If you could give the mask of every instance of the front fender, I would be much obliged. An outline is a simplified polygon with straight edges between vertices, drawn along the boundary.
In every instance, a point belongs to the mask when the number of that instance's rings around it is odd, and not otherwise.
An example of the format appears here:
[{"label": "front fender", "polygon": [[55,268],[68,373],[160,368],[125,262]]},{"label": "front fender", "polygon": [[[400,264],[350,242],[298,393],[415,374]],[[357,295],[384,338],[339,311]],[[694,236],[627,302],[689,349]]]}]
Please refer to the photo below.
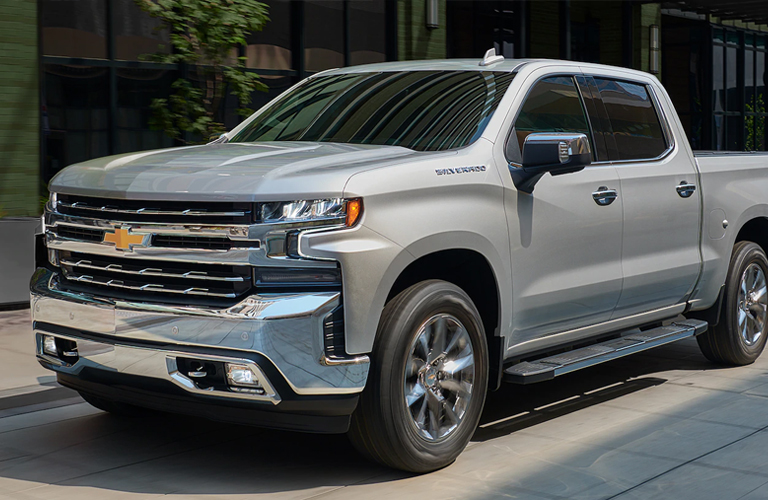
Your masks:
[{"label": "front fender", "polygon": [[[350,229],[302,235],[299,242],[300,253],[314,258],[331,259],[340,262],[342,269],[346,351],[350,354],[363,354],[371,352],[380,318],[388,296],[397,279],[408,266],[418,259],[439,251],[456,249],[473,250],[484,256],[489,263],[497,281],[500,305],[512,303],[508,292],[511,288],[511,274],[494,244],[482,235],[462,231],[441,233],[427,236],[403,247],[365,226]],[[501,326],[509,322],[507,308],[501,307]]]}]

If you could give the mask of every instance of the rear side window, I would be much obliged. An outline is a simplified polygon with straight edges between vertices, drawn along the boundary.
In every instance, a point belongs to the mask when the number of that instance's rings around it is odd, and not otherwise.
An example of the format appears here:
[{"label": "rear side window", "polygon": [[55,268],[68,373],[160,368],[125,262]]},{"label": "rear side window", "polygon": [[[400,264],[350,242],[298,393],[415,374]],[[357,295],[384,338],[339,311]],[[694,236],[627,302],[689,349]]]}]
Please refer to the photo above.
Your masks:
[{"label": "rear side window", "polygon": [[595,78],[596,84],[610,121],[620,160],[652,159],[661,155],[667,148],[667,143],[665,139],[656,109],[646,86],[639,84],[605,79]]},{"label": "rear side window", "polygon": [[563,132],[582,133],[592,140],[587,120],[578,91],[572,77],[567,76],[547,77],[536,83],[527,97],[517,118],[513,129],[515,137],[510,138],[507,147],[508,160],[513,162],[520,163],[522,158],[521,153],[526,137],[531,133],[544,132]]}]

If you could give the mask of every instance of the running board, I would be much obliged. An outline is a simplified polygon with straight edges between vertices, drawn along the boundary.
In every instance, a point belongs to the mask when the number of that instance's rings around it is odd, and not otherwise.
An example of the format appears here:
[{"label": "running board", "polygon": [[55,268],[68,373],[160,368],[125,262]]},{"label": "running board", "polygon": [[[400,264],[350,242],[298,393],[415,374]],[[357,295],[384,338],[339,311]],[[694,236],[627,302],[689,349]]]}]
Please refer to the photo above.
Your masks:
[{"label": "running board", "polygon": [[514,365],[504,370],[504,381],[519,384],[529,384],[549,380],[564,374],[680,340],[702,334],[707,330],[708,325],[706,321],[691,319],[687,319],[664,326],[640,332],[635,330],[625,336],[529,362],[522,362]]}]

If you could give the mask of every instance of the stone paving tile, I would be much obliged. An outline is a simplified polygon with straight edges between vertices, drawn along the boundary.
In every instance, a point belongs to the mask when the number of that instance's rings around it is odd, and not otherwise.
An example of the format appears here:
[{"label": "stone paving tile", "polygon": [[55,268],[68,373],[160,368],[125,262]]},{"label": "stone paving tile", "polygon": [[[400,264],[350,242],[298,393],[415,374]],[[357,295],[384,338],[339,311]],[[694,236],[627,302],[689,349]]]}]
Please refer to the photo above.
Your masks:
[{"label": "stone paving tile", "polygon": [[73,487],[71,486],[63,487],[59,485],[45,485],[7,495],[7,498],[15,500],[38,500],[42,499],[49,500],[79,500],[91,498],[101,500],[118,500],[123,499],[140,500],[156,498],[162,497],[162,495],[152,494],[148,495],[138,494],[123,491],[107,490],[91,487]]},{"label": "stone paving tile", "polygon": [[768,398],[768,382],[760,385],[753,387],[745,391],[745,394],[759,396]]},{"label": "stone paving tile", "polygon": [[658,386],[639,392],[626,395],[605,404],[609,406],[679,418],[689,418],[711,409],[727,405],[741,397],[738,393],[705,389],[696,387],[669,383],[664,383]]},{"label": "stone paving tile", "polygon": [[34,353],[35,349],[31,326],[30,309],[0,312],[0,351],[2,355],[2,377],[0,377],[0,390],[6,390],[21,387],[38,385],[38,378],[45,380],[50,378],[51,372],[45,369],[35,360]]},{"label": "stone paving tile", "polygon": [[514,446],[506,446],[507,442],[514,443],[513,439],[502,438],[479,448],[469,451],[455,464],[445,470],[445,474],[468,476],[474,479],[480,479],[499,491],[517,488],[542,494],[570,498],[590,498],[584,493],[600,485],[609,484],[621,489],[625,489],[680,465],[681,461],[630,453],[579,443],[566,443],[540,450],[536,454],[517,456]]},{"label": "stone paving tile", "polygon": [[615,497],[619,500],[737,500],[750,493],[766,483],[766,477],[721,470],[694,464],[687,464],[656,479],[650,481]]},{"label": "stone paving tile", "polygon": [[588,442],[597,446],[658,457],[682,460],[690,460],[729,444],[751,433],[752,429],[715,423],[692,420],[683,420],[666,417],[653,417],[641,422],[636,422],[632,425],[612,430],[601,435],[596,435]]},{"label": "stone paving tile", "polygon": [[748,392],[732,400],[726,405],[719,406],[702,412],[692,417],[693,419],[730,425],[747,427],[753,429],[761,429],[768,426],[768,401],[761,397],[755,396],[751,396]]},{"label": "stone paving tile", "polygon": [[314,500],[332,500],[383,498],[395,498],[399,500],[423,500],[427,498],[435,498],[455,500],[490,499],[555,500],[564,500],[566,497],[547,495],[521,488],[507,485],[500,489],[489,481],[456,476],[449,473],[450,466],[443,474],[433,473],[426,476],[395,479],[397,475],[392,475],[393,481],[384,483],[372,482],[353,485],[327,492],[311,499]]},{"label": "stone paving tile", "polygon": [[768,482],[755,489],[743,496],[738,499],[740,500],[763,500],[768,499]]},{"label": "stone paving tile", "polygon": [[0,442],[2,442],[4,433],[15,431],[22,429],[53,424],[57,424],[72,419],[76,419],[93,415],[101,414],[102,412],[83,402],[83,403],[43,411],[0,418]]},{"label": "stone paving tile", "polygon": [[746,377],[747,378],[735,377],[733,373],[728,377],[713,373],[707,372],[701,372],[670,382],[672,384],[724,391],[737,392],[744,392],[754,388],[766,382],[760,378]]},{"label": "stone paving tile", "polygon": [[753,435],[748,438],[732,444],[720,450],[706,456],[697,461],[697,463],[720,467],[724,469],[737,470],[741,472],[757,474],[764,476],[768,482],[768,430],[764,430]]}]

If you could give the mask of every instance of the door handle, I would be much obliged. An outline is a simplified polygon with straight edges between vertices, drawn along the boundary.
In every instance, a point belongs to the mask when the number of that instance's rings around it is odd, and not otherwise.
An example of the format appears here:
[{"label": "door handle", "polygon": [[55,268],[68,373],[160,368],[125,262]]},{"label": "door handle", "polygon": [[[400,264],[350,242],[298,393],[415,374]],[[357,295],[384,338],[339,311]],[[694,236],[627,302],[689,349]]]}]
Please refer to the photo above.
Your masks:
[{"label": "door handle", "polygon": [[618,196],[618,192],[614,189],[610,189],[605,186],[600,186],[596,191],[592,193],[593,198],[599,206],[605,206],[610,205]]},{"label": "door handle", "polygon": [[696,189],[696,185],[688,183],[687,181],[683,180],[676,188],[678,194],[683,198],[688,198],[693,195]]}]

